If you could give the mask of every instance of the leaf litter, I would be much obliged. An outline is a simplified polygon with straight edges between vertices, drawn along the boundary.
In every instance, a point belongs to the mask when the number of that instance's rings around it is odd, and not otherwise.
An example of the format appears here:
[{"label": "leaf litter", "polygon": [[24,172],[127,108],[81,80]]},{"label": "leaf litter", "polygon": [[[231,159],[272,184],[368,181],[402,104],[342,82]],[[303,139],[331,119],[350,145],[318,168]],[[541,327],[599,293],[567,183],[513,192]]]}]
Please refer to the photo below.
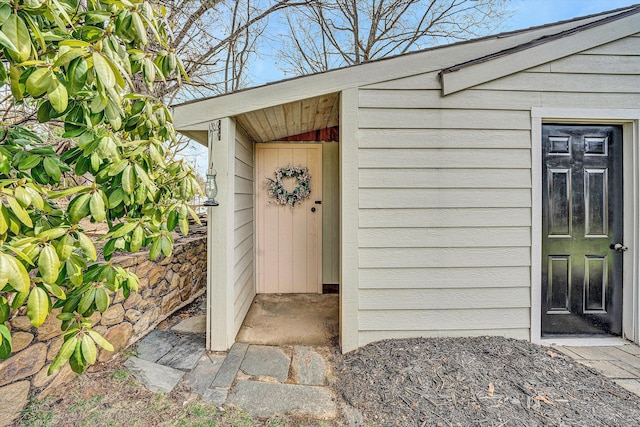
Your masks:
[{"label": "leaf litter", "polygon": [[640,424],[640,398],[619,386],[590,368],[550,349],[523,341],[498,337],[478,337],[474,338],[425,338],[386,340],[370,344],[343,356],[334,387],[341,398],[361,412],[370,424],[383,426],[631,426]]}]

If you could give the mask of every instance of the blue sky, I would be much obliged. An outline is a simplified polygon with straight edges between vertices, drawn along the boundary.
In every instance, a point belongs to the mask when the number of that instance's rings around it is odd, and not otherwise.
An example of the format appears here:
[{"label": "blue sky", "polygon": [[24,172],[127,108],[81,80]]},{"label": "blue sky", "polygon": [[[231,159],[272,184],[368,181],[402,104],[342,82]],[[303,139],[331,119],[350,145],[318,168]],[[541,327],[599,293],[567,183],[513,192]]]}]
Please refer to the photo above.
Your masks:
[{"label": "blue sky", "polygon": [[504,30],[514,30],[544,24],[619,8],[635,4],[640,2],[640,0],[526,0],[512,0],[508,7],[514,11],[514,15],[509,21],[505,23]]}]

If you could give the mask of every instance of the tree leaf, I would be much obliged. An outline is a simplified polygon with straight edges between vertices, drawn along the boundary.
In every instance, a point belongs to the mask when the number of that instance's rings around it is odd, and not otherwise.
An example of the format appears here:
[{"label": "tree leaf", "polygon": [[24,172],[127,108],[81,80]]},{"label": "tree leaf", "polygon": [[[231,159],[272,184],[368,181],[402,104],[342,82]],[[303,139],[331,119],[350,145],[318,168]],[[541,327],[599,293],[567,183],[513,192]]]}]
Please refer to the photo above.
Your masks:
[{"label": "tree leaf", "polygon": [[[30,287],[31,281],[28,273],[24,266],[17,260],[13,256],[0,252],[0,284],[1,284],[0,288],[7,284],[11,285],[16,292],[28,292]],[[4,283],[1,282],[5,279]]]},{"label": "tree leaf", "polygon": [[167,220],[167,227],[169,231],[173,231],[175,228],[178,222],[178,213],[176,210],[172,210],[169,214]]},{"label": "tree leaf", "polygon": [[151,260],[154,260],[159,256],[161,248],[161,237],[157,237],[152,243],[150,249],[149,256]]},{"label": "tree leaf", "polygon": [[42,158],[40,156],[36,155],[30,155],[20,161],[18,165],[18,169],[22,171],[31,169],[39,164]]},{"label": "tree leaf", "polygon": [[163,254],[167,257],[171,256],[173,246],[169,238],[165,236],[162,236],[160,240],[161,240],[161,250]]},{"label": "tree leaf", "polygon": [[38,268],[41,276],[45,282],[50,284],[55,283],[58,277],[60,268],[60,261],[56,252],[52,245],[46,244],[41,251],[38,260]]},{"label": "tree leaf", "polygon": [[98,78],[105,87],[114,87],[116,83],[116,78],[111,68],[103,56],[99,52],[95,52],[92,54],[94,69],[95,73]]},{"label": "tree leaf", "polygon": [[85,48],[75,48],[75,49],[71,49],[65,52],[56,59],[53,66],[56,67],[60,67],[68,64],[75,59],[88,53]]},{"label": "tree leaf", "polygon": [[92,330],[88,331],[87,332],[91,337],[97,345],[108,351],[112,352],[114,351],[114,347],[105,339],[98,333]]},{"label": "tree leaf", "polygon": [[36,286],[32,288],[27,304],[27,315],[31,323],[34,327],[38,327],[42,325],[46,319],[50,311],[50,299],[46,292],[41,288]]},{"label": "tree leaf", "polygon": [[130,246],[130,251],[135,253],[136,252],[141,248],[144,238],[144,230],[142,226],[139,226],[134,229],[131,237]]},{"label": "tree leaf", "polygon": [[90,204],[90,210],[94,220],[98,222],[102,222],[106,218],[106,214],[104,201],[102,195],[101,191],[96,191],[91,195]]},{"label": "tree leaf", "polygon": [[122,175],[122,187],[125,193],[131,195],[135,190],[135,177],[133,168],[131,165],[127,165],[124,169]]},{"label": "tree leaf", "polygon": [[82,194],[74,199],[68,207],[69,211],[69,218],[72,224],[76,224],[89,213],[89,200],[90,194]]},{"label": "tree leaf", "polygon": [[95,296],[95,302],[97,309],[101,312],[105,312],[108,308],[110,303],[110,299],[105,288],[101,287],[96,289]]},{"label": "tree leaf", "polygon": [[83,357],[87,362],[89,364],[93,364],[96,362],[97,354],[97,349],[93,340],[87,333],[82,338],[81,348]]},{"label": "tree leaf", "polygon": [[28,213],[19,203],[14,197],[6,197],[9,204],[10,209],[23,224],[32,229],[33,225],[31,218]]},{"label": "tree leaf", "polygon": [[45,157],[43,163],[43,165],[47,174],[57,182],[61,179],[61,172],[60,168],[54,159],[49,157]]},{"label": "tree leaf", "polygon": [[109,195],[108,202],[109,208],[112,209],[118,206],[123,200],[124,194],[124,190],[123,192],[122,188],[118,187]]},{"label": "tree leaf", "polygon": [[84,254],[92,261],[96,261],[97,257],[97,254],[95,246],[92,240],[86,235],[84,233],[78,232],[78,240],[81,248]]},{"label": "tree leaf", "polygon": [[8,329],[4,324],[0,324],[0,359],[4,359],[8,358],[11,353],[12,349],[12,344],[11,335]]},{"label": "tree leaf", "polygon": [[69,278],[72,284],[76,286],[80,286],[83,280],[82,267],[78,261],[72,256],[66,262],[66,271]]},{"label": "tree leaf", "polygon": [[10,307],[6,298],[2,296],[0,296],[0,324],[4,324],[8,319],[10,314]]},{"label": "tree leaf", "polygon": [[21,63],[28,60],[31,54],[32,42],[26,25],[22,18],[15,14],[11,14],[6,20],[2,26],[2,31],[6,37],[11,43],[13,47],[6,46],[10,55],[16,62]]},{"label": "tree leaf", "polygon": [[91,288],[84,293],[78,305],[77,309],[80,314],[84,313],[88,311],[95,300],[96,290],[95,288]]},{"label": "tree leaf", "polygon": [[73,60],[68,67],[67,76],[67,80],[68,90],[71,95],[75,95],[76,94],[83,89],[87,79],[88,69],[87,61],[82,56]]},{"label": "tree leaf", "polygon": [[58,113],[62,113],[67,109],[68,103],[68,93],[66,88],[62,82],[54,75],[50,85],[47,90],[48,96],[51,103],[53,107]]},{"label": "tree leaf", "polygon": [[59,240],[56,246],[56,251],[60,260],[65,261],[70,257],[74,249],[72,237],[70,235],[66,234]]},{"label": "tree leaf", "polygon": [[39,96],[46,92],[55,77],[49,68],[38,68],[30,75],[26,82],[26,89],[28,93],[35,97]]},{"label": "tree leaf", "polygon": [[55,284],[51,284],[43,283],[43,286],[52,294],[57,298],[61,300],[66,300],[66,295],[64,291],[59,286]]},{"label": "tree leaf", "polygon": [[48,374],[50,375],[58,371],[69,359],[75,350],[77,340],[76,336],[71,336],[63,343],[61,347],[48,370]]}]

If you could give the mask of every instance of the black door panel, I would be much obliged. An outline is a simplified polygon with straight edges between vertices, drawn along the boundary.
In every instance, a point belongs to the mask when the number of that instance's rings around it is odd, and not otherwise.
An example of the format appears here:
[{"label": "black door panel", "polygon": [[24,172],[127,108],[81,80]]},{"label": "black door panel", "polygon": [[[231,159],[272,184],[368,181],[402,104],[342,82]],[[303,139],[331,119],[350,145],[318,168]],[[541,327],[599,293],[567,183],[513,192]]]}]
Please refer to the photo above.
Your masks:
[{"label": "black door panel", "polygon": [[622,206],[622,131],[620,126],[588,125],[543,125],[543,200],[542,309],[542,335],[565,334],[579,335],[588,334],[621,334],[622,292],[622,253],[611,249],[612,245],[622,241],[623,229]]}]

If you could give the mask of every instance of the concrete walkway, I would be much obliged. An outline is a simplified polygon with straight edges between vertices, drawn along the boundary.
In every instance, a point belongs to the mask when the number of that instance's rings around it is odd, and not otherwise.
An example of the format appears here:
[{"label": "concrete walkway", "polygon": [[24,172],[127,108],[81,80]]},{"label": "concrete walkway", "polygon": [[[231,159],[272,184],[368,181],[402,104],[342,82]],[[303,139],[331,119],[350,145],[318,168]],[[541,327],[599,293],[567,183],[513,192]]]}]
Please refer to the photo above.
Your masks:
[{"label": "concrete walkway", "polygon": [[556,345],[552,347],[578,361],[577,362],[594,369],[615,382],[622,387],[635,394],[640,396],[640,347],[633,344],[622,344],[624,345],[606,346],[578,346],[566,345],[562,346]]},{"label": "concrete walkway", "polygon": [[321,419],[331,419],[337,416],[338,410],[334,394],[326,385],[331,372],[325,357],[330,348],[303,346],[276,346],[235,343],[227,354],[210,353],[205,350],[204,323],[199,315],[185,320],[166,331],[155,330],[139,342],[137,349],[137,356],[128,358],[126,365],[145,387],[154,392],[169,393],[180,383],[201,396],[204,401],[220,406],[227,404],[246,409],[252,416],[267,418],[277,414],[296,413]]}]

